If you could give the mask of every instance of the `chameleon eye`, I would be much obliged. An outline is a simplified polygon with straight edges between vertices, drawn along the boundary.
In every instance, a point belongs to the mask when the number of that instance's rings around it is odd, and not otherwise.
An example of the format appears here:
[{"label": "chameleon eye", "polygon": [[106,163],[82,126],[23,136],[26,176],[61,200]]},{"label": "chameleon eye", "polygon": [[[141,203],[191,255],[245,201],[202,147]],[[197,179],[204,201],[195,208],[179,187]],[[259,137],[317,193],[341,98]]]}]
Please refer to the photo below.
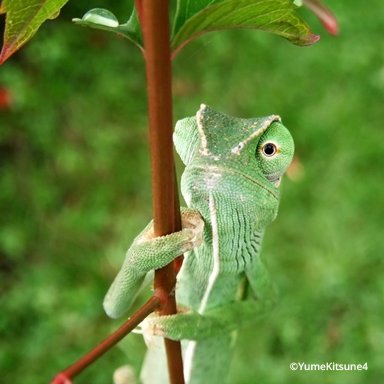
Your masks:
[{"label": "chameleon eye", "polygon": [[275,144],[270,142],[269,142],[265,144],[264,144],[261,149],[263,154],[268,157],[270,157],[274,156],[277,152],[277,148]]}]

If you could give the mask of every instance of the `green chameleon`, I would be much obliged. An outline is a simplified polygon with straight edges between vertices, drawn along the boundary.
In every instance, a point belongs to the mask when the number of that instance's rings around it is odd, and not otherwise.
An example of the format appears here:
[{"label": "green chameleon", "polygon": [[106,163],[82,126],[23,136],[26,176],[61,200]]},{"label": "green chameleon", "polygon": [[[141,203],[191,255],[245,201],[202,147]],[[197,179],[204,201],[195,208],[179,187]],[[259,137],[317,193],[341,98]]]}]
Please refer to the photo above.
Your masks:
[{"label": "green chameleon", "polygon": [[183,119],[177,123],[174,136],[175,147],[186,167],[181,180],[182,193],[189,208],[182,209],[183,230],[170,235],[154,238],[151,222],[134,241],[128,251],[123,265],[105,297],[104,308],[110,317],[119,317],[128,309],[141,287],[146,274],[167,264],[181,254],[185,254],[184,262],[177,278],[176,295],[179,308],[178,314],[167,316],[151,316],[143,324],[144,333],[149,337],[149,350],[142,371],[141,380],[145,383],[168,383],[167,374],[160,356],[163,352],[157,341],[161,336],[176,340],[182,340],[185,382],[191,384],[224,383],[227,376],[237,329],[268,313],[274,302],[274,289],[260,255],[260,248],[265,228],[277,215],[279,200],[279,187],[282,176],[291,162],[294,150],[293,140],[288,130],[281,124],[279,116],[245,119],[232,117],[215,111],[206,105],[202,105],[196,116]]}]

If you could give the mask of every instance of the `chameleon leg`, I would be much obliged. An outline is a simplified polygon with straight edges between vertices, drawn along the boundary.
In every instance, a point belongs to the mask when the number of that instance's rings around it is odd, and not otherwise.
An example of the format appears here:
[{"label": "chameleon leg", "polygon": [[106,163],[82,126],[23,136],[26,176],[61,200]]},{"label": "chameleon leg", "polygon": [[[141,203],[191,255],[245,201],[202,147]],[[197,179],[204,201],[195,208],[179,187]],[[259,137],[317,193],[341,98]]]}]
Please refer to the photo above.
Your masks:
[{"label": "chameleon leg", "polygon": [[127,252],[123,265],[107,293],[103,303],[106,313],[111,317],[116,318],[122,315],[130,306],[132,302],[139,292],[145,276],[148,272],[154,269],[158,269],[173,261],[176,257],[188,251],[201,244],[202,240],[203,222],[200,215],[197,211],[189,209],[182,209],[182,216],[183,230],[166,236],[154,237],[152,222],[143,230],[135,240]]},{"label": "chameleon leg", "polygon": [[148,323],[147,326],[155,335],[159,335],[176,340],[186,339],[191,340],[203,340],[207,338],[216,336],[233,331],[244,325],[252,323],[256,319],[264,316],[268,314],[272,308],[276,300],[274,287],[269,277],[268,272],[258,257],[254,264],[245,271],[246,276],[251,288],[251,293],[247,299],[228,303],[224,306],[219,306],[208,309],[205,313],[201,314],[194,311],[189,311],[168,316],[153,316],[147,319]]}]

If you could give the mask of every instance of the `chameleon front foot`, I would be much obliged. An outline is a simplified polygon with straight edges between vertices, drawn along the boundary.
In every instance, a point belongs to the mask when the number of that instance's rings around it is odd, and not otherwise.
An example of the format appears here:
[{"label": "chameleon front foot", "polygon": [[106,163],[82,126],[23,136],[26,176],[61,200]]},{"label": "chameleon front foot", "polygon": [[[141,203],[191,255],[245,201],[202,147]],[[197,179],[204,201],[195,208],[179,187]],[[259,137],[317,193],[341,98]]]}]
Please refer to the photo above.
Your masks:
[{"label": "chameleon front foot", "polygon": [[[197,210],[185,208],[181,208],[182,230],[165,236],[155,236],[154,233],[153,222],[151,222],[135,240],[128,252],[135,252],[135,247],[140,248],[140,257],[143,259],[150,259],[145,254],[153,256],[154,262],[152,268],[148,269],[157,269],[163,266],[161,261],[163,258],[166,265],[176,257],[201,245],[203,241],[203,234],[204,222],[200,214]],[[164,256],[159,258],[159,254]]]},{"label": "chameleon front foot", "polygon": [[116,318],[121,316],[129,307],[138,293],[146,274],[152,270],[159,269],[170,263],[178,256],[193,249],[201,244],[203,240],[203,231],[204,223],[198,211],[191,209],[182,209],[182,230],[165,236],[154,237],[153,221],[138,235],[131,246],[127,251],[125,260],[122,267],[108,291],[103,303],[106,313],[111,317]]}]

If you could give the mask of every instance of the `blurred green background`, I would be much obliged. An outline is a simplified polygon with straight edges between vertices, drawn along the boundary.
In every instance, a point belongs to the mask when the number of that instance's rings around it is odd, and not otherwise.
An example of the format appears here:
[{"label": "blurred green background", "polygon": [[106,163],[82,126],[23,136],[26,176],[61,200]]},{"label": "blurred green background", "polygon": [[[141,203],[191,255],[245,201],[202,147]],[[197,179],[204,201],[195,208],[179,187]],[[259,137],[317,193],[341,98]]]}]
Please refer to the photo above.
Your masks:
[{"label": "blurred green background", "polygon": [[[314,47],[300,48],[272,35],[255,31],[237,31],[209,34],[187,47],[174,62],[174,115],[176,119],[194,114],[201,102],[233,115],[247,117],[279,113],[292,132],[296,145],[296,163],[284,183],[279,217],[267,231],[263,254],[280,293],[279,303],[270,317],[240,332],[230,383],[379,383],[384,377],[384,284],[382,218],[384,206],[383,179],[384,129],[384,53],[382,1],[358,2],[327,0],[340,21],[341,33],[336,39],[327,35],[313,15],[303,9],[302,15],[323,38]],[[106,318],[101,307],[102,298],[114,276],[132,239],[151,218],[150,172],[147,142],[145,81],[142,57],[135,47],[112,35],[75,26],[70,21],[95,5],[110,8],[123,20],[129,17],[130,9],[124,2],[69,2],[59,18],[46,24],[29,44],[0,68],[0,203],[0,381],[4,383],[45,384],[54,374],[75,360],[120,323]],[[132,335],[79,377],[75,383],[111,383],[113,369],[128,362],[138,368],[145,349],[140,336]],[[368,363],[368,372],[291,372],[289,362],[332,363]]]}]

